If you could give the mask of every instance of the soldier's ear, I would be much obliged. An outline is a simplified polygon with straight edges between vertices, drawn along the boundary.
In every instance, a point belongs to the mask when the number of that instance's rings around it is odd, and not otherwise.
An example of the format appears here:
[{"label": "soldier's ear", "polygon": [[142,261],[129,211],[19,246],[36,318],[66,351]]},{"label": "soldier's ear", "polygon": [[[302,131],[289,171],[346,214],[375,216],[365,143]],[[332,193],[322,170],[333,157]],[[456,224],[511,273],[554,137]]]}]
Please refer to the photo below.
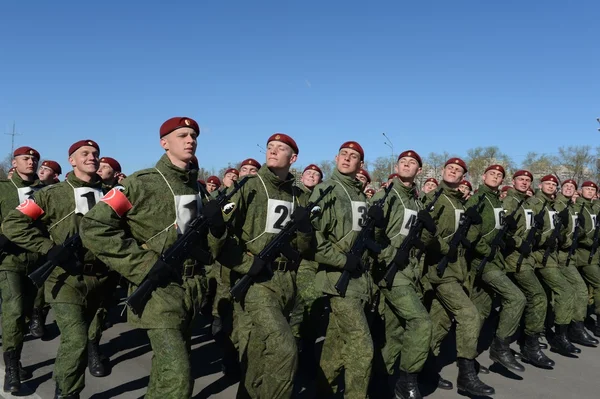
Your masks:
[{"label": "soldier's ear", "polygon": [[416,175],[417,176],[421,174],[422,173],[422,169],[420,166],[417,170]]},{"label": "soldier's ear", "polygon": [[16,164],[16,159],[13,159],[11,162],[12,167],[15,168],[16,168],[17,162]]},{"label": "soldier's ear", "polygon": [[361,160],[360,163],[360,168],[363,169],[364,167],[364,161]]},{"label": "soldier's ear", "polygon": [[297,159],[298,155],[294,153],[293,153],[290,159],[290,165],[297,161]]}]

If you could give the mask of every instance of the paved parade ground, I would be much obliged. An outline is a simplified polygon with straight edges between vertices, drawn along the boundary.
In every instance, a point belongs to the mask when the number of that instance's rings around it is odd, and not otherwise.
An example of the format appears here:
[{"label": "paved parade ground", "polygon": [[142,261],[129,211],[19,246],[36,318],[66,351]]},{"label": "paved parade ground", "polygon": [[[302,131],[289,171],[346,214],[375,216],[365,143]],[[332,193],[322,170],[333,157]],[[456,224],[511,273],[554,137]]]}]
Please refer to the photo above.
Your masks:
[{"label": "paved parade ground", "polygon": [[[494,397],[503,399],[514,398],[598,398],[600,394],[600,380],[597,373],[600,368],[600,349],[582,348],[582,354],[577,358],[568,358],[547,352],[557,364],[554,370],[546,371],[527,366],[525,373],[518,375],[506,371],[496,365],[491,367],[491,374],[480,377],[496,389]],[[117,323],[104,334],[101,344],[103,351],[111,357],[112,373],[104,378],[95,378],[86,373],[86,386],[81,398],[142,398],[146,390],[151,363],[150,346],[145,333],[140,330],[134,331],[117,315],[120,309],[113,309],[112,319]],[[195,383],[193,398],[234,399],[238,383],[224,378],[220,372],[219,353],[210,335],[210,327],[205,319],[199,318],[194,333],[192,358]],[[50,312],[47,323],[50,339],[46,341],[28,339],[23,350],[23,365],[33,372],[33,378],[24,383],[22,393],[17,396],[0,393],[5,398],[15,397],[37,399],[53,398],[54,386],[52,379],[52,370],[59,340],[57,329]],[[455,391],[432,390],[422,386],[422,393],[429,398],[456,398],[461,396]],[[451,363],[442,370],[443,376],[455,383],[458,369]],[[299,390],[298,398],[313,398],[313,387]],[[480,364],[491,366],[487,352],[479,357]],[[4,368],[2,364],[0,376],[3,384]],[[446,347],[451,348],[451,342],[445,341]]]}]

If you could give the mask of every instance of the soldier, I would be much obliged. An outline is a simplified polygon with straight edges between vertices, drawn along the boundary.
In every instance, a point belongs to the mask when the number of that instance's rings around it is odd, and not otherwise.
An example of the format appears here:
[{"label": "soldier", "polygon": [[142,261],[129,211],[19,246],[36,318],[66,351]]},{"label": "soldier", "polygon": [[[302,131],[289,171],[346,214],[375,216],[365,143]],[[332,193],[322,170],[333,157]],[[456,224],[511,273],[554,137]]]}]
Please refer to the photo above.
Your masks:
[{"label": "soldier", "polygon": [[233,168],[228,168],[230,169],[227,169],[224,175],[222,182],[223,185],[222,190],[229,188],[233,185],[233,182],[238,180],[239,176],[239,172],[237,169]]},{"label": "soldier", "polygon": [[302,175],[301,180],[303,191],[310,193],[314,187],[322,182],[323,176],[322,170],[318,166],[314,164],[309,164],[304,170]]},{"label": "soldier", "polygon": [[[249,288],[242,301],[235,303],[238,337],[243,376],[238,389],[238,397],[267,398],[291,398],[298,360],[295,339],[288,319],[295,302],[295,276],[298,265],[293,260],[281,255],[269,266],[258,255],[264,248],[281,230],[291,218],[298,220],[298,212],[307,212],[296,202],[300,193],[294,184],[295,178],[289,172],[291,165],[297,160],[298,146],[291,137],[282,133],[276,133],[267,140],[266,162],[256,175],[252,177],[232,200],[235,208],[229,221],[231,238],[227,242],[218,259],[220,263],[238,273],[250,276],[254,282]],[[311,249],[312,235],[309,217],[303,217],[293,247],[301,254]]]},{"label": "soldier", "polygon": [[463,179],[460,183],[458,189],[459,191],[463,192],[464,196],[464,199],[467,200],[471,197],[473,189],[471,183],[467,180]]},{"label": "soldier", "polygon": [[[524,202],[528,198],[527,191],[531,185],[533,176],[528,170],[518,170],[512,177],[513,189],[507,191],[507,195],[503,201],[503,208],[507,214],[511,214],[519,207],[515,219],[518,223],[516,232],[509,231],[505,240],[506,246],[503,251],[506,272],[525,295],[526,301],[524,312],[524,337],[521,344],[521,353],[523,361],[540,368],[551,368],[556,364],[544,354],[539,339],[544,330],[544,322],[547,311],[547,298],[544,290],[534,271],[535,263],[530,254],[532,250],[531,243],[527,243],[525,239],[521,238],[517,233],[527,223]],[[519,258],[523,257],[522,264],[518,265]]]},{"label": "soldier", "polygon": [[507,197],[508,193],[509,190],[513,188],[510,186],[503,186],[501,190],[500,189],[499,199],[502,200]]},{"label": "soldier", "polygon": [[555,331],[550,343],[553,350],[565,356],[570,356],[575,353],[579,353],[582,351],[572,344],[567,334],[569,325],[572,320],[574,305],[574,295],[573,288],[563,273],[565,269],[564,264],[559,264],[558,253],[559,240],[563,243],[564,233],[560,232],[558,236],[554,232],[556,224],[561,222],[561,228],[566,231],[565,226],[569,226],[571,217],[567,208],[559,213],[555,210],[556,205],[554,198],[558,182],[557,178],[553,175],[547,175],[541,178],[540,191],[528,199],[524,206],[526,216],[519,226],[516,234],[523,240],[526,240],[528,231],[533,221],[533,215],[544,215],[543,228],[533,246],[531,255],[541,277],[552,292],[555,318]]},{"label": "soldier", "polygon": [[5,235],[0,235],[0,287],[2,314],[2,345],[5,367],[4,388],[5,392],[17,393],[20,389],[21,385],[20,381],[31,378],[31,374],[26,372],[21,366],[20,361],[25,335],[27,330],[26,319],[31,317],[31,322],[41,323],[41,314],[33,315],[34,301],[36,294],[36,288],[27,275],[38,266],[40,258],[38,254],[19,247],[9,241],[8,228],[5,224],[7,215],[36,191],[43,187],[36,174],[40,154],[31,147],[19,147],[13,153],[12,165],[15,170],[11,178],[0,182],[0,222]]},{"label": "soldier", "polygon": [[206,189],[208,193],[211,193],[218,190],[221,186],[221,182],[219,178],[215,176],[210,176],[206,181]]},{"label": "soldier", "polygon": [[[517,227],[516,221],[505,214],[500,201],[498,189],[504,179],[505,171],[501,165],[492,165],[487,167],[482,177],[482,182],[477,193],[467,201],[466,207],[472,206],[480,202],[480,196],[485,197],[480,208],[482,223],[471,228],[469,232],[469,239],[472,249],[468,252],[471,271],[475,285],[472,299],[479,310],[482,323],[490,314],[492,307],[492,295],[496,294],[501,300],[501,308],[498,325],[490,349],[490,359],[512,371],[522,372],[526,369],[515,358],[510,348],[510,339],[517,331],[526,302],[525,296],[506,274],[505,260],[501,252],[504,241],[495,247],[493,242],[499,231],[506,224],[508,229],[514,232]],[[482,271],[480,265],[485,258],[487,261]]]},{"label": "soldier", "polygon": [[364,192],[368,200],[369,200],[373,197],[375,193],[375,188],[374,190],[371,186],[364,191]]},{"label": "soldier", "polygon": [[91,209],[102,196],[101,181],[96,173],[99,161],[99,145],[91,140],[81,140],[69,147],[69,162],[73,168],[66,181],[45,188],[33,194],[33,199],[27,199],[7,216],[2,227],[4,232],[10,240],[26,250],[43,254],[56,266],[45,283],[45,300],[53,308],[57,324],[62,334],[54,368],[57,398],[78,398],[85,385],[85,373],[86,361],[92,375],[103,376],[107,374],[105,362],[99,350],[101,327],[98,323],[91,323],[106,294],[103,288],[109,270],[85,248],[72,252],[64,250],[62,243],[79,232],[79,222],[83,215]]},{"label": "soldier", "polygon": [[[311,197],[311,201],[318,196],[320,191],[330,186],[334,187],[332,192],[325,196],[320,210],[313,219],[317,245],[315,260],[320,264],[315,283],[317,289],[329,297],[330,313],[326,336],[321,355],[320,366],[322,374],[319,384],[319,397],[329,397],[338,390],[335,384],[343,369],[345,378],[345,386],[344,397],[349,398],[366,398],[371,371],[373,354],[373,344],[365,314],[364,308],[370,297],[371,278],[363,269],[367,254],[361,258],[349,252],[363,226],[367,213],[366,197],[363,192],[363,183],[355,178],[363,164],[365,152],[357,142],[349,141],[342,144],[335,159],[336,168],[329,179],[317,186]],[[352,274],[345,296],[340,296],[334,286],[345,269]]]},{"label": "soldier", "polygon": [[190,344],[192,323],[201,303],[204,266],[196,257],[206,260],[206,256],[196,253],[184,262],[182,271],[160,260],[159,256],[175,242],[179,234],[183,234],[190,223],[201,211],[209,222],[210,230],[199,244],[198,249],[210,248],[214,256],[225,235],[226,228],[221,211],[215,202],[210,202],[203,206],[198,192],[197,169],[189,169],[189,163],[196,150],[199,127],[195,121],[186,117],[174,117],[164,122],[159,129],[160,143],[165,152],[154,168],[136,172],[125,180],[122,188],[113,188],[81,222],[82,242],[111,268],[119,273],[130,282],[130,293],[146,279],[159,283],[140,316],[128,311],[128,320],[135,327],[146,329],[154,355],[146,398],[191,398],[193,387],[190,371]]},{"label": "soldier", "polygon": [[[494,389],[481,381],[476,372],[475,359],[478,355],[477,342],[482,323],[478,311],[465,290],[469,290],[468,282],[469,272],[465,256],[465,246],[470,245],[464,241],[456,247],[451,247],[449,243],[456,232],[463,217],[468,217],[475,225],[483,222],[476,209],[469,208],[467,214],[463,205],[463,193],[457,189],[467,169],[466,163],[461,158],[451,158],[445,162],[440,186],[443,191],[432,212],[437,224],[437,239],[432,240],[425,252],[425,273],[424,284],[432,286],[435,294],[431,306],[430,313],[433,324],[433,334],[431,347],[434,355],[438,357],[441,343],[452,325],[452,316],[456,322],[456,336],[457,360],[459,371],[457,382],[459,391],[465,391],[473,395],[490,395],[495,393]],[[452,384],[438,375],[436,380],[440,389],[452,389]],[[446,257],[449,263],[441,276],[438,275],[437,266]],[[425,200],[425,206],[432,199],[432,193],[428,193]],[[439,369],[426,371],[438,373]],[[426,238],[428,233],[424,232]]]},{"label": "soldier", "polygon": [[38,171],[38,175],[41,182],[46,185],[50,185],[55,184],[58,180],[58,175],[62,174],[62,170],[60,166],[57,162],[50,160],[44,160]]},{"label": "soldier", "polygon": [[14,173],[15,169],[16,168],[12,167],[8,170],[7,175],[7,180],[10,180],[12,177]]},{"label": "soldier", "polygon": [[[573,233],[575,229],[575,222],[580,220],[578,214],[582,209],[582,205],[575,207],[573,197],[577,189],[577,184],[574,180],[570,179],[562,182],[561,192],[556,195],[555,206],[555,211],[560,212],[566,210],[568,213],[568,223],[564,224],[565,230],[560,243],[559,243],[557,256],[559,265],[564,266],[561,270],[564,276],[571,286],[574,297],[571,318],[568,335],[571,341],[580,345],[593,347],[598,345],[599,341],[592,337],[586,330],[584,326],[584,321],[587,314],[588,292],[587,286],[578,270],[575,260],[566,266],[567,257],[570,250],[574,244],[576,248],[579,243],[573,243]],[[579,237],[583,237],[582,233]]]},{"label": "soldier", "polygon": [[367,185],[371,183],[371,178],[367,170],[363,168],[362,167],[356,175],[356,179],[357,179],[363,183],[363,191],[367,186]]},{"label": "soldier", "polygon": [[[596,315],[596,323],[594,333],[595,337],[600,337],[600,254],[597,250],[598,243],[597,222],[597,210],[594,210],[592,200],[598,191],[598,187],[594,182],[586,181],[582,185],[582,195],[577,201],[578,206],[584,204],[580,219],[580,235],[581,239],[576,250],[576,265],[586,282],[593,288],[594,308],[594,312]],[[592,255],[593,247],[597,248]]]},{"label": "soldier", "polygon": [[[385,234],[381,243],[385,248],[379,256],[383,269],[375,271],[375,275],[383,276],[389,265],[393,262],[399,267],[390,288],[384,280],[377,282],[385,300],[384,318],[386,338],[382,353],[388,374],[393,376],[396,363],[400,357],[400,375],[395,388],[396,399],[414,399],[421,398],[417,381],[417,375],[422,370],[427,357],[431,341],[432,325],[430,317],[417,292],[417,279],[421,276],[415,248],[408,253],[403,252],[399,249],[406,237],[412,224],[418,219],[435,231],[435,223],[429,213],[423,209],[423,203],[418,200],[414,180],[422,169],[422,159],[414,150],[408,150],[401,153],[395,166],[398,177],[393,179],[393,187],[384,204],[384,211],[386,222]],[[384,194],[380,192],[373,197],[373,201],[379,200]]]},{"label": "soldier", "polygon": [[118,177],[121,172],[121,166],[119,162],[115,159],[110,157],[102,157],[100,160],[100,165],[97,173],[101,178],[106,190],[107,191],[113,188],[117,183]]},{"label": "soldier", "polygon": [[258,171],[261,167],[260,163],[254,159],[250,158],[249,158],[245,160],[240,164],[239,176],[240,178],[245,176],[248,175],[254,175],[258,173]]},{"label": "soldier", "polygon": [[436,190],[439,184],[436,178],[431,177],[427,179],[426,178],[425,182],[422,187],[421,190],[422,193],[426,194],[432,191]]}]

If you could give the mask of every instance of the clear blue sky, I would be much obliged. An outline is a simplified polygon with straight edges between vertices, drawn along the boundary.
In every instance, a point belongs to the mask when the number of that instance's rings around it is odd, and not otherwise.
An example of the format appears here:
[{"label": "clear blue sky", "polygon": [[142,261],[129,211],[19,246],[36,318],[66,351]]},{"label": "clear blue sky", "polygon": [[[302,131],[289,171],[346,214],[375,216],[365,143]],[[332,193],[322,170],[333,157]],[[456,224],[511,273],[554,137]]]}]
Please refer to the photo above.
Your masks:
[{"label": "clear blue sky", "polygon": [[[203,167],[214,168],[249,157],[264,159],[258,148],[274,132],[286,132],[295,138],[300,148],[299,166],[333,157],[344,140],[357,140],[364,146],[367,160],[391,153],[380,133],[388,132],[396,151],[411,148],[423,154],[446,151],[464,155],[469,147],[497,145],[519,163],[528,151],[555,153],[559,145],[597,145],[600,109],[600,2],[594,0],[573,2],[557,1],[291,1],[40,1],[3,1],[0,7],[0,133],[10,132],[14,120],[17,125],[16,145],[33,145],[45,158],[57,160],[66,168],[67,149],[76,139],[91,138],[100,142],[102,155],[118,158],[127,173],[153,165],[162,152],[158,142],[158,128],[165,119],[177,115],[194,117],[202,127],[197,154]],[[10,136],[0,134],[0,149],[10,150]]]}]

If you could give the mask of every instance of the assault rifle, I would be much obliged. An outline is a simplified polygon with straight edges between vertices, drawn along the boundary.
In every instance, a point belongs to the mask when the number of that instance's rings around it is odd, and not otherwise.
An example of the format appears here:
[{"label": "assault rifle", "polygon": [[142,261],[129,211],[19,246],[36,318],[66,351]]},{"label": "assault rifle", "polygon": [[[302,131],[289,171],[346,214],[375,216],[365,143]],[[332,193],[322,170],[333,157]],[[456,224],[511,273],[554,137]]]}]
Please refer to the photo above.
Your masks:
[{"label": "assault rifle", "polygon": [[[543,220],[543,216],[546,210],[547,201],[544,201],[544,203],[539,213],[538,213],[533,217],[531,226],[527,236],[525,242],[532,250],[536,238],[537,232],[542,229],[544,224]],[[520,273],[522,263],[525,257],[525,255],[521,253],[518,259],[516,267],[516,273]]]},{"label": "assault rifle", "polygon": [[[397,250],[407,253],[412,249],[419,238],[424,227],[423,221],[417,219],[411,226],[408,233]],[[402,271],[407,265],[397,265],[394,261],[389,264],[383,279],[388,289],[392,288],[393,281],[398,271]],[[439,189],[435,194],[432,200],[424,210],[429,213],[433,210],[436,202],[444,190]]]},{"label": "assault rifle", "polygon": [[[31,273],[28,276],[32,281],[38,288],[42,287],[44,283],[51,274],[58,264],[51,260],[48,260],[38,268]],[[61,245],[62,248],[61,255],[63,251],[70,253],[75,253],[77,249],[81,247],[81,240],[78,232],[72,236],[66,239]]]},{"label": "assault rifle", "polygon": [[[490,244],[490,254],[484,257],[479,265],[477,269],[477,275],[483,272],[485,266],[490,259],[493,258],[498,250],[502,245],[505,236],[508,230],[508,223],[505,222],[499,230]],[[506,217],[513,220],[518,210],[525,200],[523,199],[519,201],[516,207],[511,214]]]},{"label": "assault rifle", "polygon": [[[200,238],[207,227],[208,220],[201,212],[196,218],[192,220],[186,229],[168,249],[161,254],[159,260],[175,268],[181,269],[185,260],[189,258],[191,253],[199,251],[196,247]],[[159,287],[160,283],[152,280],[145,279],[126,300],[125,302],[136,316],[140,316],[144,309],[153,292]],[[240,181],[234,184],[234,188],[224,195],[220,195],[216,200],[220,208],[223,208],[230,200],[243,186],[248,180],[247,176]],[[210,258],[208,252],[205,257]]]},{"label": "assault rifle", "polygon": [[[558,214],[553,206],[551,205],[552,210],[556,213],[553,215],[554,225],[554,229],[550,237],[550,238],[546,241],[550,243],[546,247],[542,260],[542,266],[546,266],[549,257],[552,251],[556,249],[561,232],[562,226],[562,220],[558,217],[556,217]],[[568,203],[566,209],[568,209],[569,205]]]},{"label": "assault rifle", "polygon": [[[290,242],[299,227],[300,220],[295,220],[291,219],[281,230],[256,256],[263,261],[269,266],[281,253],[287,258],[293,261],[297,261],[299,257],[296,251],[290,246]],[[244,275],[230,290],[232,297],[238,302],[243,300],[254,279],[248,275]],[[314,201],[308,204],[306,208],[309,212],[330,192],[333,190],[334,186],[332,185],[320,193],[319,197]],[[306,217],[310,217],[309,213]],[[272,274],[271,270],[268,271]]]},{"label": "assault rifle", "polygon": [[[361,258],[366,250],[368,249],[377,254],[381,253],[381,248],[372,238],[375,225],[375,220],[367,216],[366,222],[350,249],[349,254]],[[348,270],[344,270],[334,287],[340,296],[344,297],[351,278],[351,274]],[[389,183],[385,190],[384,195],[370,206],[383,209],[384,204],[393,186],[393,183]]]},{"label": "assault rifle", "polygon": [[[449,248],[457,250],[459,245],[461,244],[466,237],[469,230],[473,222],[472,218],[466,215],[470,212],[471,208],[480,214],[482,202],[485,198],[485,195],[480,195],[478,202],[469,208],[462,214],[460,219],[458,228],[452,237],[449,244]],[[445,255],[438,264],[436,268],[438,277],[442,277],[448,265],[449,261],[448,257],[449,256]]]},{"label": "assault rifle", "polygon": [[571,259],[575,252],[575,251],[578,247],[578,242],[579,234],[581,227],[579,221],[579,219],[582,214],[584,207],[584,203],[582,200],[582,204],[578,214],[575,220],[575,224],[574,228],[573,233],[572,243],[569,249],[566,261],[566,266],[568,267],[570,263]]},{"label": "assault rifle", "polygon": [[591,264],[594,256],[598,248],[599,244],[600,221],[600,214],[596,215],[595,224],[595,228],[592,247],[590,251],[590,255],[588,259],[588,264]]}]

